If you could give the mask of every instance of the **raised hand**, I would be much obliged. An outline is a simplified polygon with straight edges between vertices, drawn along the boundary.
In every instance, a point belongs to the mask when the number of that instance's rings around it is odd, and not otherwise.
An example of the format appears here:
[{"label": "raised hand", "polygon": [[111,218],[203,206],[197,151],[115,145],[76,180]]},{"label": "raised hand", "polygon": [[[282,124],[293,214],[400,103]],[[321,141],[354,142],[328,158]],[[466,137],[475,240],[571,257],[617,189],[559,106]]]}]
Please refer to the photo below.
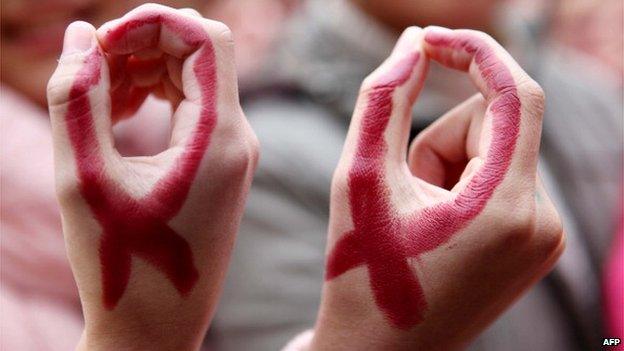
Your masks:
[{"label": "raised hand", "polygon": [[[177,10],[157,5],[144,5],[96,30],[85,22],[75,22],[67,28],[63,53],[48,86],[48,99],[53,128],[57,187],[69,257],[79,288],[86,324],[81,347],[89,349],[197,349],[214,311],[257,158],[257,140],[246,121],[239,104],[231,34],[224,24],[204,19],[193,10]],[[114,148],[111,128],[112,120],[131,115],[150,92],[169,99],[176,109],[173,117],[170,147],[157,156],[122,158]]]},{"label": "raised hand", "polygon": [[[404,32],[390,57],[364,81],[341,159],[333,179],[326,278],[321,309],[313,336],[309,336],[309,349],[382,350],[403,349],[448,350],[462,347],[526,289],[550,269],[563,249],[562,229],[556,212],[539,182],[536,172],[544,99],[541,89],[492,38],[480,32],[437,28],[420,29],[413,27]],[[416,138],[407,154],[407,143],[412,105],[424,81],[429,57],[451,68],[467,71],[481,93],[448,112]]]}]

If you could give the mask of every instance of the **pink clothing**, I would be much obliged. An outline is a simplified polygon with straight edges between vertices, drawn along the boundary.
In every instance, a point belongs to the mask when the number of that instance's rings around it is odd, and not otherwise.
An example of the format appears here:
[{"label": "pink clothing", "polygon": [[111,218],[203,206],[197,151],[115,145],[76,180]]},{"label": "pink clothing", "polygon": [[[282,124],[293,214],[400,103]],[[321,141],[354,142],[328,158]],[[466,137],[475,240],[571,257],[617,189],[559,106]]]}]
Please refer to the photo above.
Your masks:
[{"label": "pink clothing", "polygon": [[[620,219],[620,223],[618,232],[614,238],[613,245],[610,257],[605,266],[605,272],[603,280],[604,296],[604,311],[605,323],[607,328],[605,338],[624,338],[624,213],[622,213]],[[620,343],[617,347],[612,350],[624,350],[624,344]]]},{"label": "pink clothing", "polygon": [[[82,332],[83,324],[77,290],[65,252],[59,210],[55,195],[53,165],[52,140],[47,112],[26,100],[6,86],[0,86],[0,135],[1,139],[0,158],[0,239],[1,308],[0,317],[0,350],[69,350],[75,348]],[[117,145],[121,153],[127,155],[153,154],[166,148],[170,110],[166,103],[151,99],[139,112],[138,116],[115,127]]]},{"label": "pink clothing", "polygon": [[66,350],[75,348],[82,331],[82,324],[78,294],[65,253],[59,211],[54,192],[52,145],[49,122],[45,111],[33,106],[6,87],[2,86],[0,104],[1,131],[0,174],[1,193],[0,210],[1,300],[0,326],[2,333],[0,348],[4,350]]}]

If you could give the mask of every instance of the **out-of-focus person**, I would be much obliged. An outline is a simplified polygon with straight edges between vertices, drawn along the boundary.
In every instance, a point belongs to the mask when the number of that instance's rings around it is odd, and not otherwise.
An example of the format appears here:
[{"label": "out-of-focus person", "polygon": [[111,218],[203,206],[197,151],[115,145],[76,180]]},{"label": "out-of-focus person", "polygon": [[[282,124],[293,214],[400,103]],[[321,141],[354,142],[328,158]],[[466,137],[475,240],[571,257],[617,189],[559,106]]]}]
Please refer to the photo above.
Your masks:
[{"label": "out-of-focus person", "polygon": [[601,1],[591,0],[570,0],[559,2],[550,26],[551,35],[554,40],[567,48],[574,50],[577,56],[584,55],[590,60],[600,63],[600,70],[605,79],[613,81],[624,89],[624,60],[622,60],[622,54],[624,50],[624,42],[620,39],[624,29],[624,2],[616,0],[605,0]]},{"label": "out-of-focus person", "polygon": [[[557,8],[534,3],[529,6],[491,1],[419,1],[343,0],[331,1],[311,0],[304,3],[278,38],[262,72],[243,89],[243,107],[262,145],[262,156],[249,199],[220,307],[213,324],[219,350],[276,350],[300,331],[313,327],[319,302],[323,274],[330,182],[340,154],[360,83],[389,53],[399,31],[409,25],[424,26],[434,24],[455,28],[466,27],[486,31],[502,42],[522,66],[546,91],[546,107],[539,174],[563,218],[568,247],[554,271],[522,298],[470,346],[469,350],[581,350],[598,348],[605,334],[601,317],[601,269],[614,233],[614,214],[622,168],[622,102],[608,84],[596,76],[586,60],[553,49],[546,33],[550,16]],[[464,75],[433,65],[414,112],[412,134],[416,134],[450,107],[473,94],[474,90]]]}]

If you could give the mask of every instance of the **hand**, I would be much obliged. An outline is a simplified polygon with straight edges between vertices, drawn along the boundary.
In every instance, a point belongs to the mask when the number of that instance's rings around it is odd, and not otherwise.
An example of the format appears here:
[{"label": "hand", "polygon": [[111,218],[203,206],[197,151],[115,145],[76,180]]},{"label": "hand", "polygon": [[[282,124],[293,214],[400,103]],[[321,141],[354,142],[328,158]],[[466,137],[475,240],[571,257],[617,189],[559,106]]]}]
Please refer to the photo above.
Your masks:
[{"label": "hand", "polygon": [[[480,32],[430,27],[424,30],[413,27],[404,32],[390,57],[364,81],[341,158],[333,179],[326,277],[320,311],[313,337],[309,338],[309,349],[320,350],[449,350],[461,348],[482,330],[524,291],[550,270],[563,248],[563,235],[558,216],[536,175],[544,97],[541,89],[492,38]],[[411,109],[425,78],[428,57],[452,69],[467,71],[480,93],[448,112],[415,139],[406,155]]]},{"label": "hand", "polygon": [[[48,85],[48,99],[53,129],[57,192],[61,207],[68,254],[79,289],[86,323],[80,348],[92,350],[141,349],[198,349],[212,317],[257,159],[257,141],[244,116],[239,104],[231,34],[224,24],[204,19],[192,10],[177,10],[157,5],[144,5],[96,30],[85,22],[75,22],[68,27],[59,65]],[[119,89],[139,104],[150,91],[166,96],[177,109],[173,115],[170,148],[155,156],[123,158],[115,151],[111,130],[111,108],[118,116],[130,114],[139,105],[126,103],[120,98]],[[110,64],[116,69],[109,77]]]}]

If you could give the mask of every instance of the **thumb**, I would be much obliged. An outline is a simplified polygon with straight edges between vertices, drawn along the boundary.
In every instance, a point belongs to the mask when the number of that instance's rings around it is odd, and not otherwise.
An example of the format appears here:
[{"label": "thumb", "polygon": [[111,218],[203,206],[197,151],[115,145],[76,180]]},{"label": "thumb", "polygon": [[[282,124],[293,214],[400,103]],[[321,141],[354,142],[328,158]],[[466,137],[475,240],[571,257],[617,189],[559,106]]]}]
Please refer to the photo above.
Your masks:
[{"label": "thumb", "polygon": [[59,63],[48,84],[47,90],[48,104],[52,106],[62,105],[68,101],[71,89],[78,77],[76,75],[80,72],[84,79],[87,73],[83,69],[89,58],[95,54],[97,43],[94,34],[96,29],[87,22],[78,21],[70,24],[65,31],[62,54],[59,60]]},{"label": "thumb", "polygon": [[[113,146],[110,117],[109,78],[108,66],[95,38],[95,27],[85,22],[74,22],[68,26],[65,34],[63,50],[58,66],[48,83],[47,94],[53,134],[55,162],[57,171],[57,185],[74,181],[64,178],[76,176],[66,171],[79,162],[93,165],[92,170],[98,171],[94,168],[103,168],[103,155],[109,154]],[[58,176],[65,177],[60,180]]]}]

